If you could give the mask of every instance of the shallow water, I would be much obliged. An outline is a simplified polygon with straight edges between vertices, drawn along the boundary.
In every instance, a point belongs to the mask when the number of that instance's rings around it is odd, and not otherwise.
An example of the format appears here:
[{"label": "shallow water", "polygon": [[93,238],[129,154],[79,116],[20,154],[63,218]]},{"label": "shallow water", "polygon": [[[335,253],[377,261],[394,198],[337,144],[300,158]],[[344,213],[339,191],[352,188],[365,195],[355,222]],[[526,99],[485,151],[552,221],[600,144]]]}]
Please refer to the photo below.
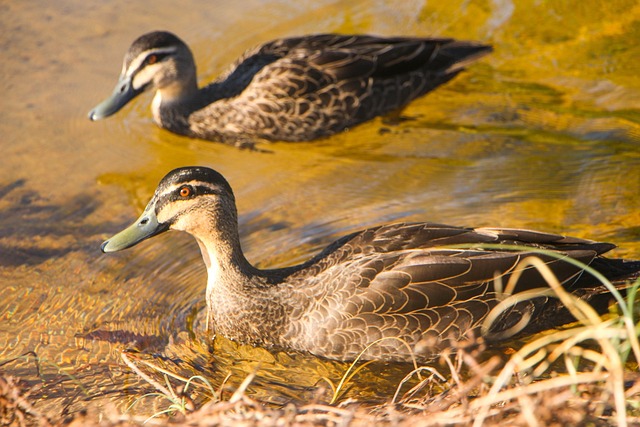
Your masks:
[{"label": "shallow water", "polygon": [[[282,266],[303,260],[342,234],[381,222],[425,220],[471,226],[528,227],[617,243],[615,255],[640,259],[640,83],[639,72],[640,6],[634,1],[568,1],[561,6],[531,1],[452,1],[440,6],[424,1],[289,1],[261,0],[216,4],[203,0],[138,2],[113,1],[97,3],[70,0],[3,3],[0,8],[3,101],[0,105],[0,130],[3,152],[0,162],[0,285],[0,372],[17,375],[35,386],[36,407],[55,414],[74,411],[90,402],[114,401],[122,411],[130,401],[150,390],[119,358],[126,347],[187,376],[202,372],[218,387],[230,372],[229,385],[236,386],[259,365],[258,375],[248,392],[262,400],[279,403],[316,396],[326,377],[337,383],[347,366],[302,355],[275,354],[217,339],[212,352],[203,326],[205,273],[195,241],[173,232],[111,257],[100,253],[99,243],[135,219],[163,175],[174,167],[195,164],[211,166],[223,173],[234,187],[239,206],[243,245],[249,259],[261,266]],[[318,32],[346,32],[446,36],[490,42],[496,50],[450,83],[407,107],[400,122],[379,119],[334,137],[311,143],[263,145],[266,154],[175,136],[154,126],[149,111],[150,95],[143,95],[114,117],[94,123],[85,118],[89,110],[113,90],[125,50],[136,36],[153,29],[170,29],[191,44],[203,83],[210,80],[245,49],[275,37]],[[387,400],[409,367],[381,365],[365,369],[346,396]]]}]

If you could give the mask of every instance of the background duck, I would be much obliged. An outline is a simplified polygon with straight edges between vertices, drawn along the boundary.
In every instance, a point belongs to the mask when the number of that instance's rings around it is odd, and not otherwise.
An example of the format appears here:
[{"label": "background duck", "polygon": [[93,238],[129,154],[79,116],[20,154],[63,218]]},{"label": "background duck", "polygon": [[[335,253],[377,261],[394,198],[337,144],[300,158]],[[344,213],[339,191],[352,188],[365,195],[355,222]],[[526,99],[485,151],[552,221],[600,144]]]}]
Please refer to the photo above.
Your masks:
[{"label": "background duck", "polygon": [[112,95],[89,112],[90,120],[98,120],[114,114],[135,97],[146,90],[156,90],[152,105],[153,118],[159,126],[176,133],[192,137],[237,144],[257,138],[287,141],[304,141],[330,135],[378,116],[403,107],[411,101],[455,77],[467,64],[491,51],[491,47],[483,44],[444,38],[380,37],[364,35],[346,35],[324,34],[278,39],[249,50],[212,84],[198,89],[195,63],[190,47],[170,32],[156,31],[144,35],[135,40],[126,53],[121,75]]},{"label": "background duck", "polygon": [[[102,244],[103,252],[120,251],[169,229],[186,231],[197,239],[208,273],[206,296],[210,324],[216,332],[241,343],[307,352],[332,359],[352,360],[369,345],[382,338],[399,338],[409,344],[411,351],[397,339],[385,339],[367,349],[362,358],[392,361],[409,361],[413,351],[421,358],[431,357],[444,347],[478,334],[483,320],[500,299],[493,287],[495,275],[510,276],[524,257],[533,254],[542,258],[569,291],[606,309],[608,296],[598,281],[578,267],[547,255],[534,253],[540,249],[546,249],[589,265],[617,284],[623,284],[640,276],[640,262],[601,257],[615,245],[522,229],[468,228],[428,223],[396,224],[371,228],[345,236],[305,263],[281,269],[257,269],[246,259],[240,245],[235,199],[230,184],[218,173],[204,166],[174,169],[162,179],[153,197],[138,221]],[[553,298],[541,297],[516,304],[494,323],[484,336],[494,339],[508,338],[526,328],[534,330],[569,321],[571,317],[561,316],[561,304]],[[535,269],[524,271],[515,292],[548,287]],[[523,251],[486,249],[479,246],[486,243],[518,245]],[[449,245],[478,245],[468,249],[453,249]]]}]

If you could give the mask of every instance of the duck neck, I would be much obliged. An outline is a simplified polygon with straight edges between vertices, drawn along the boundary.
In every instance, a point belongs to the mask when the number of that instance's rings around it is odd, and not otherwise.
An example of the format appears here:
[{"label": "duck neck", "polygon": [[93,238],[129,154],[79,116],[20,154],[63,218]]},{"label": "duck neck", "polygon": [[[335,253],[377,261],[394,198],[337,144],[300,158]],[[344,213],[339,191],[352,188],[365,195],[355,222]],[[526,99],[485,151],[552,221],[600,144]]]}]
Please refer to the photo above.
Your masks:
[{"label": "duck neck", "polygon": [[[169,127],[173,122],[183,120],[191,111],[195,110],[198,102],[198,90],[195,65],[192,63],[188,66],[181,67],[176,68],[175,73],[167,73],[167,77],[163,76],[158,78],[156,82],[156,92],[152,102],[152,111],[154,119],[157,123],[164,127]],[[181,127],[186,124],[180,123]]]},{"label": "duck neck", "polygon": [[251,265],[244,255],[239,244],[237,246],[223,243],[221,240],[204,239],[196,237],[204,261],[207,268],[209,279],[209,283],[214,283],[219,287],[227,287],[239,290],[244,288],[245,283],[251,280],[257,269]]},{"label": "duck neck", "polygon": [[262,272],[256,268],[245,258],[240,245],[237,228],[227,223],[227,227],[218,225],[217,227],[210,227],[208,232],[194,235],[199,245],[207,270],[208,277],[206,293],[206,299],[208,312],[207,319],[208,328],[229,338],[243,342],[247,342],[247,337],[238,335],[244,331],[243,325],[249,328],[249,324],[254,323],[261,314],[259,309],[253,310],[257,295],[265,283]]},{"label": "duck neck", "polygon": [[154,101],[163,104],[183,103],[193,98],[198,91],[195,72],[192,72],[178,80],[177,79],[167,84],[164,84],[158,88],[155,96]]},{"label": "duck neck", "polygon": [[159,117],[162,113],[164,109],[188,107],[197,97],[198,89],[195,77],[195,75],[186,80],[175,81],[157,88],[155,95],[152,102],[152,110],[155,118]]},{"label": "duck neck", "polygon": [[243,289],[246,285],[256,273],[257,269],[251,265],[245,257],[240,244],[237,227],[227,224],[221,224],[214,227],[212,223],[211,226],[207,228],[205,233],[198,233],[194,235],[199,245],[203,259],[207,268],[209,279],[209,283],[214,283],[217,288],[223,287],[230,288],[237,291]]}]

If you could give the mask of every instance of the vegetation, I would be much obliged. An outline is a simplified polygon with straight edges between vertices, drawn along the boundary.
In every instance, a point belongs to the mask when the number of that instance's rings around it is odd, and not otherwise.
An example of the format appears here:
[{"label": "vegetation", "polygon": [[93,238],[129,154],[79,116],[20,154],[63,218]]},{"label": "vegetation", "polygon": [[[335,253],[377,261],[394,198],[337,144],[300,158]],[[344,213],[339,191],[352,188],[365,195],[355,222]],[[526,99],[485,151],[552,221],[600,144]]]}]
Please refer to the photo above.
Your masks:
[{"label": "vegetation", "polygon": [[[278,406],[261,403],[251,398],[247,391],[257,372],[251,374],[226,398],[226,379],[217,390],[202,376],[185,378],[148,361],[134,353],[121,352],[122,361],[157,391],[137,397],[131,405],[139,413],[148,399],[166,400],[165,408],[144,417],[113,412],[103,421],[90,413],[77,415],[70,421],[79,425],[171,425],[186,424],[195,426],[224,425],[369,425],[374,422],[378,425],[495,425],[506,421],[516,425],[631,425],[640,421],[640,377],[636,371],[640,354],[637,298],[640,278],[629,288],[625,299],[605,278],[598,277],[616,299],[614,308],[604,320],[586,303],[566,292],[541,259],[530,257],[522,261],[521,267],[534,266],[548,281],[550,294],[561,299],[578,321],[570,327],[536,335],[529,340],[504,363],[496,356],[483,360],[484,344],[462,345],[456,351],[441,356],[442,372],[433,367],[414,365],[414,369],[400,382],[394,395],[385,404],[370,404],[342,398],[343,391],[352,383],[357,383],[359,372],[368,364],[355,361],[336,385],[327,378],[332,393],[327,403],[309,402],[305,404]],[[70,420],[50,420],[37,412],[29,402],[29,393],[21,389],[21,384],[11,377],[0,380],[0,405],[3,425],[63,425]],[[514,301],[509,292],[519,277],[515,274],[503,289],[503,301],[487,320],[486,326]],[[587,266],[582,266],[588,274],[599,275]],[[195,397],[204,404],[195,405]]]}]

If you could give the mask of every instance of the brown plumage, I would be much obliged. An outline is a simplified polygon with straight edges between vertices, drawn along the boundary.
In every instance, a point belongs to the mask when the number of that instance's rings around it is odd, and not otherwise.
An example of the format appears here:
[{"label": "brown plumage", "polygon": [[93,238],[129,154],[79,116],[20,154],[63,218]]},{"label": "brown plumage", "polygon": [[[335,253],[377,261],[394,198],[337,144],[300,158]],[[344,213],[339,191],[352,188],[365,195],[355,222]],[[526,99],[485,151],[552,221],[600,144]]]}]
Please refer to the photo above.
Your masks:
[{"label": "brown plumage", "polygon": [[218,79],[200,90],[197,86],[195,61],[188,45],[169,32],[152,32],[137,38],[126,53],[122,73],[113,95],[88,114],[93,121],[115,113],[137,95],[147,89],[156,91],[152,109],[154,118],[158,125],[178,134],[235,144],[255,138],[288,141],[303,141],[330,135],[401,107],[453,78],[469,63],[491,51],[491,47],[483,44],[444,38],[378,37],[374,36],[322,34],[273,40],[248,51]]},{"label": "brown plumage", "polygon": [[[397,339],[386,339],[366,350],[363,358],[406,362],[414,351],[419,358],[430,358],[446,346],[480,332],[479,326],[500,299],[494,288],[494,275],[502,275],[505,282],[521,260],[530,255],[537,255],[549,266],[568,291],[586,300],[598,300],[605,290],[598,281],[577,266],[534,251],[545,249],[591,266],[618,284],[637,278],[640,272],[640,262],[601,257],[615,245],[529,230],[486,228],[476,229],[428,223],[384,225],[344,236],[306,263],[286,268],[265,270],[257,269],[247,261],[240,246],[235,200],[230,186],[220,174],[203,166],[175,169],[163,178],[141,217],[131,226],[104,243],[102,249],[106,252],[122,250],[169,229],[186,231],[195,237],[200,246],[209,275],[206,295],[211,323],[216,332],[236,341],[261,346],[302,351],[338,360],[352,360],[370,344],[381,338],[399,338],[410,344],[411,352]],[[487,330],[490,339],[503,339],[522,331],[526,327],[534,329],[569,321],[558,317],[561,306],[557,299],[541,297],[514,305]],[[530,268],[524,272],[515,291],[549,287],[537,271]],[[518,245],[522,250],[481,248],[484,243]],[[457,250],[450,245],[466,245]]]}]

